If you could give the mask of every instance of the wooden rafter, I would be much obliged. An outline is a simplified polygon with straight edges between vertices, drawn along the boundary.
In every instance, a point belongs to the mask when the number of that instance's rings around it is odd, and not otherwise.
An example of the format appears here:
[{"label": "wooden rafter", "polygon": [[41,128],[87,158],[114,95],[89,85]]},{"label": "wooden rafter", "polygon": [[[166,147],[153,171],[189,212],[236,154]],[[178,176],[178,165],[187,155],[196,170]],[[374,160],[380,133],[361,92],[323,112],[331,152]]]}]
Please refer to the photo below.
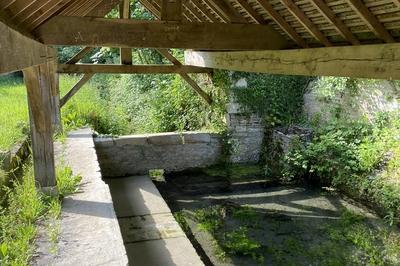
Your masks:
[{"label": "wooden rafter", "polygon": [[222,22],[228,23],[230,22],[229,18],[226,17],[219,9],[215,8],[215,6],[213,5],[211,0],[203,0],[206,5],[219,17]]},{"label": "wooden rafter", "polygon": [[242,17],[238,11],[234,8],[225,0],[207,0],[208,4],[213,7],[213,9],[222,14],[226,20],[232,23],[247,23],[246,19]]},{"label": "wooden rafter", "polygon": [[327,38],[305,14],[292,0],[281,0],[281,1],[288,9],[292,14],[295,18],[297,18],[302,25],[320,42],[326,46],[332,46],[332,44]]},{"label": "wooden rafter", "polygon": [[286,21],[273,7],[267,0],[258,0],[259,3],[265,10],[269,15],[281,28],[284,31],[300,46],[304,48],[308,48],[308,45],[298,34]]},{"label": "wooden rafter", "polygon": [[113,74],[111,73],[119,74],[152,74],[191,73],[209,73],[212,71],[211,69],[192,66],[180,65],[120,65],[98,64],[58,64],[58,73],[106,73]]},{"label": "wooden rafter", "polygon": [[68,64],[76,64],[78,62],[85,56],[89,53],[93,51],[95,49],[92,47],[85,47],[82,49],[77,53],[70,59],[65,63]]},{"label": "wooden rafter", "polygon": [[205,17],[211,22],[219,22],[218,18],[213,15],[204,5],[202,5],[201,1],[197,0],[184,0],[188,3],[190,3],[202,13],[204,17]]},{"label": "wooden rafter", "polygon": [[131,48],[135,47],[156,48],[169,48],[217,50],[227,50],[282,49],[287,47],[287,42],[285,38],[274,30],[272,26],[268,25],[232,24],[218,23],[183,23],[155,21],[144,21],[121,19],[112,19],[80,17],[66,17],[56,16],[37,29],[35,32],[40,41],[48,45],[62,45],[101,46]]},{"label": "wooden rafter", "polygon": [[353,9],[362,19],[376,36],[381,39],[388,43],[394,43],[395,41],[393,37],[391,35],[386,29],[370,11],[361,0],[347,0],[348,3]]},{"label": "wooden rafter", "polygon": [[259,24],[267,24],[265,20],[260,14],[256,12],[252,6],[245,0],[236,0],[255,22]]},{"label": "wooden rafter", "polygon": [[71,89],[60,101],[60,107],[63,107],[78,91],[95,75],[92,73],[88,73],[90,74],[84,74],[82,77]]},{"label": "wooden rafter", "polygon": [[[197,82],[192,79],[187,73],[179,73],[179,74],[192,88],[197,94],[201,97],[210,105],[212,104],[212,100],[210,96],[201,89]],[[167,49],[157,49],[158,52],[166,58],[172,63],[176,66],[183,66],[181,62],[174,57]]]},{"label": "wooden rafter", "polygon": [[360,43],[359,41],[343,22],[341,21],[323,0],[313,0],[311,1],[314,5],[328,21],[330,21],[335,28],[343,38],[349,42],[354,45],[359,45]]}]

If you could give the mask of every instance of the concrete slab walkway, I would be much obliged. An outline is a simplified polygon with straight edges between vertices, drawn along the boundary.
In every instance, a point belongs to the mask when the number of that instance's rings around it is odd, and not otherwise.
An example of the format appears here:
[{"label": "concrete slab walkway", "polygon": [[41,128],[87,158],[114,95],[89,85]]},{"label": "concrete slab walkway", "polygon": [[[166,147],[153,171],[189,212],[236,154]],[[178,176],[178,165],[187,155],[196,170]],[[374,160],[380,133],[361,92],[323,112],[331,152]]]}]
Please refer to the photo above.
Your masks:
[{"label": "concrete slab walkway", "polygon": [[128,265],[128,260],[113,205],[110,192],[106,183],[102,180],[92,137],[92,133],[90,129],[85,129],[73,132],[69,135],[64,145],[57,145],[56,153],[59,160],[64,160],[64,163],[72,168],[74,173],[82,175],[82,181],[80,187],[79,192],[64,199],[61,216],[61,229],[57,246],[57,254],[55,255],[44,249],[45,243],[40,243],[41,239],[37,239],[39,248],[37,256],[31,264],[34,265]]},{"label": "concrete slab walkway", "polygon": [[114,204],[128,256],[130,265],[146,266],[193,265],[204,265],[191,243],[175,220],[168,206],[151,180],[148,176],[134,176],[125,178],[109,179],[105,180],[109,184]]}]

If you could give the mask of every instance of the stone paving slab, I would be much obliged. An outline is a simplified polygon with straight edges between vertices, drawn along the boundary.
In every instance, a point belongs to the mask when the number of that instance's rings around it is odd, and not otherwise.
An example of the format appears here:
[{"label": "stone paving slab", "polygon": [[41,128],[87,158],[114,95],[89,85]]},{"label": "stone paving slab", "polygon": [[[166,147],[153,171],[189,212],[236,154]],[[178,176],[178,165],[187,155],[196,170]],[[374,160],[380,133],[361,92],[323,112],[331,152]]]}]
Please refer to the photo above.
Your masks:
[{"label": "stone paving slab", "polygon": [[134,176],[132,177],[107,179],[107,181],[110,187],[115,207],[129,260],[129,265],[147,266],[192,265],[204,265],[193,246],[180,227],[173,216],[168,206],[151,180],[149,176]]},{"label": "stone paving slab", "polygon": [[121,231],[124,232],[123,236],[125,244],[130,243],[143,241],[148,240],[155,240],[167,238],[185,237],[185,234],[175,220],[171,213],[165,213],[163,214],[156,214],[139,216],[124,218],[120,218],[119,220]]},{"label": "stone paving slab", "polygon": [[168,206],[151,180],[148,176],[136,176],[134,177],[112,179],[105,181],[109,184],[116,211],[117,217],[127,217],[145,215],[160,213],[172,213]]},{"label": "stone paving slab", "polygon": [[175,265],[184,266],[199,266],[204,265],[199,258],[189,240],[185,237],[181,237],[177,238],[171,238],[152,241],[147,241],[128,244],[126,246],[130,265],[139,266],[177,266]]},{"label": "stone paving slab", "polygon": [[[65,164],[71,167],[74,173],[82,175],[82,181],[78,193],[65,198],[63,202],[61,217],[61,229],[57,246],[58,253],[55,255],[50,252],[39,249],[39,253],[31,264],[34,265],[128,265],[128,260],[116,215],[114,210],[110,192],[108,186],[102,180],[92,137],[92,133],[90,129],[85,129],[73,132],[69,135],[64,145],[58,145],[56,152],[59,160],[64,160]],[[38,244],[40,247],[40,238]]]}]

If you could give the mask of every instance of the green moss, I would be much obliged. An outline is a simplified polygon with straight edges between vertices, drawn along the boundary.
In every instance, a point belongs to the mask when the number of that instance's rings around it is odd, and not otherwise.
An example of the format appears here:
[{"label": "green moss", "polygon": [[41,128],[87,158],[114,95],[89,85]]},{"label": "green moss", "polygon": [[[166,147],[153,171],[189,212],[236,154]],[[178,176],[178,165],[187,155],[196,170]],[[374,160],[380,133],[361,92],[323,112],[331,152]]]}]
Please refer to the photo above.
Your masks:
[{"label": "green moss", "polygon": [[203,172],[210,176],[221,177],[227,177],[231,179],[252,178],[262,177],[264,176],[264,172],[263,168],[259,165],[250,164],[252,165],[244,164],[230,164],[226,166],[219,165],[208,168],[204,169],[203,168]]}]

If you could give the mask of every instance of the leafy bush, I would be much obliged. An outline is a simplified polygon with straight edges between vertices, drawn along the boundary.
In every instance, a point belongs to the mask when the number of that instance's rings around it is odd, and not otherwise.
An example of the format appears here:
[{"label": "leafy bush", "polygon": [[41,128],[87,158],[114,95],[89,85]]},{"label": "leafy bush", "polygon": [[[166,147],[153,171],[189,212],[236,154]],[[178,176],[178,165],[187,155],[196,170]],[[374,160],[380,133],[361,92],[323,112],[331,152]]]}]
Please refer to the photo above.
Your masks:
[{"label": "leafy bush", "polygon": [[398,222],[400,217],[400,172],[399,168],[400,154],[400,121],[398,112],[379,114],[372,123],[365,120],[332,122],[328,125],[316,131],[313,141],[306,147],[294,144],[291,150],[285,158],[285,168],[283,175],[286,180],[299,180],[303,178],[320,181],[326,185],[332,185],[356,197],[360,197],[381,208],[381,213],[387,218],[390,223]]}]

